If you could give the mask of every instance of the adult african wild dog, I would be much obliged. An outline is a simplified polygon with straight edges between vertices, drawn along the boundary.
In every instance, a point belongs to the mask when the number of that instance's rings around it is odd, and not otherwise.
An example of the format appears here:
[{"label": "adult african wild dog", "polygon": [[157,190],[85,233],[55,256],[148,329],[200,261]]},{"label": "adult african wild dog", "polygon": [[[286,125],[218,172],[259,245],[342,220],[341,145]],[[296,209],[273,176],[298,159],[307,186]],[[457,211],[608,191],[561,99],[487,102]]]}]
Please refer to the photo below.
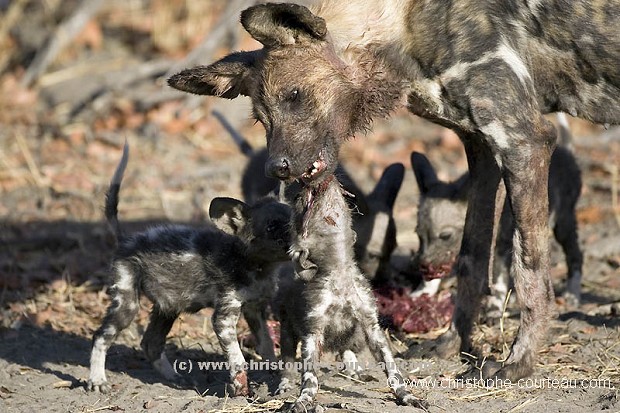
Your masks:
[{"label": "adult african wild dog", "polygon": [[405,0],[324,0],[311,10],[294,4],[262,4],[244,10],[240,22],[253,37],[264,45],[263,49],[232,54],[210,65],[186,70],[168,79],[171,86],[188,92],[233,98],[241,94],[252,97],[254,116],[265,126],[270,157],[266,167],[269,173],[280,178],[315,177],[332,172],[340,144],[355,132],[368,128],[372,117],[383,116],[403,104],[413,113],[454,130],[465,145],[471,180],[467,217],[456,271],[459,279],[456,307],[450,329],[431,348],[444,356],[471,349],[470,333],[479,308],[489,270],[495,223],[499,218],[504,192],[498,190],[500,178],[504,180],[515,226],[512,270],[521,309],[521,325],[505,364],[485,363],[484,376],[515,379],[531,374],[539,344],[554,313],[554,297],[549,275],[547,224],[547,182],[550,157],[555,145],[555,130],[541,114],[560,110],[601,124],[620,122],[620,44],[620,0],[558,0],[494,1],[489,0],[435,1]]},{"label": "adult african wild dog", "polygon": [[123,236],[120,231],[117,216],[118,194],[128,158],[127,144],[106,196],[105,215],[118,240],[118,248],[112,264],[114,283],[111,289],[112,302],[101,326],[94,334],[87,389],[104,392],[109,389],[105,373],[105,362],[107,350],[119,333],[129,325],[139,311],[139,295],[145,295],[153,304],[149,323],[141,343],[148,360],[168,380],[179,379],[164,351],[166,337],[177,317],[183,312],[196,312],[207,306],[214,307],[213,328],[229,363],[232,391],[236,395],[247,395],[249,391],[245,361],[237,340],[236,325],[242,312],[257,341],[257,350],[264,359],[275,360],[273,344],[267,328],[265,310],[275,289],[274,267],[288,259],[290,208],[272,198],[261,199],[251,206],[231,198],[215,198],[210,205],[209,214],[216,227],[206,226],[201,229],[178,225],[161,225],[139,233]]},{"label": "adult african wild dog", "polygon": [[[415,291],[413,295],[419,295],[423,293],[436,294],[442,277],[448,273],[460,247],[466,212],[466,200],[469,188],[469,176],[465,174],[453,182],[444,182],[439,179],[432,165],[423,154],[412,152],[411,161],[420,193],[420,199],[416,232],[420,240],[420,247],[413,259],[413,266],[430,275],[440,277],[426,281]],[[551,157],[548,189],[549,199],[549,223],[556,239],[563,249],[568,272],[564,296],[571,307],[578,306],[580,301],[583,255],[579,246],[577,227],[576,207],[581,191],[581,173],[574,155],[570,150],[571,136],[565,117],[562,113],[558,116],[560,135],[559,143]],[[496,318],[501,314],[510,282],[509,277],[512,247],[512,222],[509,203],[504,203],[495,250],[494,268],[487,311],[490,318]]]}]

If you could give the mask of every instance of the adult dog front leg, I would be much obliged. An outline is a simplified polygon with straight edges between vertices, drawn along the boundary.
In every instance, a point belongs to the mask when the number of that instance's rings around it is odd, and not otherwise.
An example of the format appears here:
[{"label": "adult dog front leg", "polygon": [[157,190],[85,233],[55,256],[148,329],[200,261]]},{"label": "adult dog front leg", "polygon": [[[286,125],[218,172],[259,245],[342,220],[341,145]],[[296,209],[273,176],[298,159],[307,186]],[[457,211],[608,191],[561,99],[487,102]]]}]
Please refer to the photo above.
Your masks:
[{"label": "adult dog front leg", "polygon": [[498,189],[501,176],[499,168],[491,151],[477,134],[461,134],[460,136],[465,146],[470,173],[471,187],[469,192],[468,207],[460,253],[456,264],[457,290],[454,313],[449,331],[439,338],[436,351],[440,357],[449,357],[461,351],[471,352],[470,336],[473,325],[478,316],[482,298],[488,285],[495,228],[499,220],[501,209],[501,203],[504,199],[502,189]]},{"label": "adult dog front leg", "polygon": [[554,148],[555,138],[555,131],[552,125],[541,116],[533,121],[533,128],[538,134],[527,141],[528,145],[521,145],[518,151],[510,150],[502,154],[505,180],[509,199],[511,203],[515,227],[513,242],[512,274],[521,311],[520,327],[509,356],[504,365],[496,374],[497,378],[515,380],[532,374],[538,348],[547,331],[549,320],[555,311],[554,293],[549,274],[548,227],[548,201],[547,190],[550,159]]}]

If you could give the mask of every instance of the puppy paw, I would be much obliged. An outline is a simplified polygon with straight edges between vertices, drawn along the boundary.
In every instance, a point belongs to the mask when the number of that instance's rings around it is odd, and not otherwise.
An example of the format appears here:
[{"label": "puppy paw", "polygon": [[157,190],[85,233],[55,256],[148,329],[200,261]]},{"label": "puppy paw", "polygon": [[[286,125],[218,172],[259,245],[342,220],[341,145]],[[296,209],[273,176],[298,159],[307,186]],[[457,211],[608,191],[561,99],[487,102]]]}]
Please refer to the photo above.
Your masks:
[{"label": "puppy paw", "polygon": [[285,377],[281,379],[281,380],[276,391],[276,394],[279,395],[286,393],[294,389],[293,383],[287,378]]},{"label": "puppy paw", "polygon": [[240,396],[247,397],[251,395],[251,393],[248,382],[247,371],[242,371],[237,373],[233,377],[232,382],[227,387],[227,392],[234,397]]},{"label": "puppy paw", "polygon": [[430,408],[428,402],[422,399],[416,397],[410,393],[406,393],[400,397],[399,396],[397,401],[400,405],[416,407],[417,408],[426,411]]},{"label": "puppy paw", "polygon": [[111,390],[111,385],[104,380],[105,381],[98,381],[88,380],[86,387],[86,390],[91,392],[100,393],[104,393],[102,394],[109,393]]},{"label": "puppy paw", "polygon": [[309,255],[309,251],[306,249],[297,250],[291,251],[291,258],[293,262],[296,277],[304,281],[312,280],[316,274],[318,269],[317,265],[313,263],[308,259]]}]

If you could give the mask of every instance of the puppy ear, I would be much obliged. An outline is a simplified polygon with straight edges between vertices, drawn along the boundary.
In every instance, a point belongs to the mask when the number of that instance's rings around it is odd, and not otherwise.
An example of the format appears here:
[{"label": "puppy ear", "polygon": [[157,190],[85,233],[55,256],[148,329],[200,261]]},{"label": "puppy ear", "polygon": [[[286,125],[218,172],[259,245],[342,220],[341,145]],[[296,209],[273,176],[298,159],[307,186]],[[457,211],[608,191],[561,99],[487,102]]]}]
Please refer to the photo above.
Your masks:
[{"label": "puppy ear", "polygon": [[324,19],[315,15],[307,8],[301,5],[286,3],[269,3],[253,6],[241,12],[241,23],[252,37],[267,47],[273,47],[285,45],[290,45],[304,41],[324,40],[327,34],[327,27]]},{"label": "puppy ear", "polygon": [[376,205],[380,205],[385,208],[385,212],[392,212],[396,198],[403,182],[405,170],[404,165],[400,163],[394,163],[387,167],[384,171],[379,181],[373,190],[368,196],[369,201],[371,201]]},{"label": "puppy ear", "polygon": [[470,183],[469,174],[470,173],[466,172],[458,179],[450,184],[454,188],[454,192],[452,195],[453,199],[463,200],[467,200],[470,188]]},{"label": "puppy ear", "polygon": [[186,69],[172,76],[168,80],[169,86],[179,90],[200,95],[211,95],[231,99],[241,95],[249,96],[250,92],[250,78],[255,64],[262,53],[261,50],[246,52],[239,52],[230,54],[218,61],[208,66],[199,66],[192,68]]},{"label": "puppy ear", "polygon": [[209,209],[209,217],[216,227],[226,233],[232,235],[239,235],[248,223],[247,215],[249,206],[243,202],[233,198],[221,197],[212,199]]},{"label": "puppy ear", "polygon": [[416,179],[420,192],[423,195],[427,194],[432,186],[438,184],[439,180],[433,167],[427,157],[420,153],[414,151],[411,155],[411,163]]}]

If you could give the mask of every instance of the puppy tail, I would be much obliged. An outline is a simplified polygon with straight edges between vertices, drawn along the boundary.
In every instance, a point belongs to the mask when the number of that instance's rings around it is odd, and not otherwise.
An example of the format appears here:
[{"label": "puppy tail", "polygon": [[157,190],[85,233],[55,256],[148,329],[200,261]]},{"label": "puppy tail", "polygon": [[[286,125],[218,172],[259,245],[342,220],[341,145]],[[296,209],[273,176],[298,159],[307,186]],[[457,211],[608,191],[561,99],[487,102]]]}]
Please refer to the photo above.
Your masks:
[{"label": "puppy tail", "polygon": [[243,154],[250,158],[254,154],[254,150],[247,140],[237,131],[219,111],[213,110],[212,112],[213,116],[217,119],[228,132]]},{"label": "puppy tail", "polygon": [[117,240],[121,238],[121,233],[118,220],[118,207],[120,187],[128,161],[129,153],[129,146],[127,141],[125,141],[122,157],[115,171],[106,195],[105,204],[105,216],[109,226],[114,234]]},{"label": "puppy tail", "polygon": [[573,138],[567,118],[566,114],[559,111],[556,115],[557,119],[558,127],[559,140],[558,141],[559,146],[561,146],[571,151],[573,150]]}]

